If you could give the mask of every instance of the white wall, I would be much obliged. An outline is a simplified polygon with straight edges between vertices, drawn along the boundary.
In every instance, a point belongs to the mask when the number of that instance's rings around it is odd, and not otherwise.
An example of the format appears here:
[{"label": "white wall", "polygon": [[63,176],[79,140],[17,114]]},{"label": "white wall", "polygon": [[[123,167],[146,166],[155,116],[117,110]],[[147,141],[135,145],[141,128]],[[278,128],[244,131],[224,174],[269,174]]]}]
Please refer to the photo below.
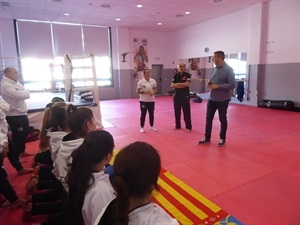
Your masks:
[{"label": "white wall", "polygon": [[272,52],[266,54],[266,56],[262,59],[261,64],[268,64],[285,63],[300,62],[300,0],[288,0],[284,1],[280,1],[272,1],[266,4],[268,5],[267,10],[266,21],[268,25],[266,31],[266,41],[270,42],[267,50]]},{"label": "white wall", "polygon": [[[272,74],[268,74],[274,69],[268,69],[263,71],[264,74],[259,74],[262,72],[257,65],[264,64],[269,64],[300,63],[300,0],[274,0],[267,3],[260,3],[246,9],[220,17],[176,31],[171,33],[173,54],[170,56],[175,63],[180,59],[196,57],[202,57],[212,55],[215,50],[222,50],[226,53],[230,53],[247,52],[247,60],[250,67],[250,75],[249,79],[250,89],[250,100],[246,103],[252,105],[257,105],[257,91],[263,99],[266,97],[276,99],[278,90],[277,84],[283,81],[271,79]],[[276,73],[276,79],[288,75],[291,82],[297,82],[300,76],[299,71],[295,70],[293,74],[285,74],[284,71],[292,72],[289,70],[283,70],[281,75]],[[282,98],[291,99],[299,102],[299,97],[287,95],[288,90],[281,90]],[[265,83],[266,86],[259,85],[259,91],[257,86],[261,79],[257,79],[261,75],[268,81],[273,81]],[[207,46],[211,50],[207,53],[203,51]],[[299,83],[296,88],[300,89]]]},{"label": "white wall", "polygon": [[[248,9],[247,9],[224,16],[185,28],[171,33],[172,41],[172,47],[174,50],[174,60],[188,58],[208,56],[213,55],[213,52],[217,50],[222,50],[228,53],[248,52],[248,43],[250,31],[249,26],[249,22],[250,14]],[[207,54],[204,50],[207,46],[210,50]]]},{"label": "white wall", "polygon": [[[171,33],[173,54],[173,58],[176,62],[180,59],[196,57],[200,57],[212,55],[215,50],[222,50],[226,53],[230,53],[247,52],[249,64],[264,64],[300,62],[300,0],[274,0],[274,1],[257,4],[249,8],[220,17],[175,31]],[[211,50],[207,53],[203,51],[207,46]],[[266,51],[273,51],[273,53],[266,53]],[[266,42],[272,42],[268,46]]]}]

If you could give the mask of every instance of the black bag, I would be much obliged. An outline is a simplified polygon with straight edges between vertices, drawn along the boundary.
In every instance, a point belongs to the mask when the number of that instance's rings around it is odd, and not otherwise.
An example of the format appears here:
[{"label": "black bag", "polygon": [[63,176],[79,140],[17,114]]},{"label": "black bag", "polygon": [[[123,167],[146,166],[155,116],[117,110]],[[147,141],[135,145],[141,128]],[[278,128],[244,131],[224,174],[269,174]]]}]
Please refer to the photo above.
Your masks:
[{"label": "black bag", "polygon": [[26,137],[26,142],[34,141],[38,139],[39,139],[40,131],[39,129],[36,129],[32,126],[29,127],[29,132]]},{"label": "black bag", "polygon": [[175,90],[170,90],[168,93],[169,96],[171,96],[175,94]]},{"label": "black bag", "polygon": [[190,91],[189,94],[190,98],[195,98],[196,96],[196,92],[192,91]]},{"label": "black bag", "polygon": [[200,97],[199,93],[197,93],[195,99],[194,97],[193,102],[197,103],[201,103],[202,102],[202,98]]},{"label": "black bag", "polygon": [[293,101],[285,100],[271,100],[263,99],[265,100],[261,100],[258,104],[259,107],[275,109],[288,110],[294,111],[295,105]]}]

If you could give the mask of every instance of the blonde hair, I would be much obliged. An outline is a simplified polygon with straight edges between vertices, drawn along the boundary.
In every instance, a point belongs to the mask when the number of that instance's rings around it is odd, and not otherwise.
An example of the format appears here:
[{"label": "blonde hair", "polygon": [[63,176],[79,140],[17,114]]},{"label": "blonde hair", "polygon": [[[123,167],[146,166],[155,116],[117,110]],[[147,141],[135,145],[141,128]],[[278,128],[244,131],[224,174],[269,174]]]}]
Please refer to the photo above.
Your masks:
[{"label": "blonde hair", "polygon": [[50,121],[51,115],[51,108],[46,108],[44,112],[43,118],[42,125],[40,132],[39,143],[39,150],[44,151],[49,149],[50,147],[49,143],[50,139],[47,135],[47,130]]}]

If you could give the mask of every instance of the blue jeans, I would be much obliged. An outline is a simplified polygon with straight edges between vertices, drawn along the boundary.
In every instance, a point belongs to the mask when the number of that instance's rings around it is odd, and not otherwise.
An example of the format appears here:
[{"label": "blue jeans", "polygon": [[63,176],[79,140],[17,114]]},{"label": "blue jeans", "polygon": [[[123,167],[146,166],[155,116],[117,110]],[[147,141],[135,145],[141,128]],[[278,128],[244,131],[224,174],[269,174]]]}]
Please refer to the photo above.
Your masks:
[{"label": "blue jeans", "polygon": [[226,140],[227,124],[228,126],[227,119],[227,111],[229,103],[229,100],[224,101],[220,102],[208,100],[207,106],[206,119],[205,139],[208,141],[210,141],[211,136],[213,119],[215,114],[216,110],[218,110],[219,118],[221,124],[220,139]]}]

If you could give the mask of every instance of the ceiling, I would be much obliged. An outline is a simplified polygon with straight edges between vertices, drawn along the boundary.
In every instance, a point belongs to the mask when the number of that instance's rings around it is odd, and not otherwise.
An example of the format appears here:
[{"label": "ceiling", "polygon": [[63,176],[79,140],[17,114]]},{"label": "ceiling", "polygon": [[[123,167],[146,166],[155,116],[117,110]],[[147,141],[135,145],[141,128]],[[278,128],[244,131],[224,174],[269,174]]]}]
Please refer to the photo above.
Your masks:
[{"label": "ceiling", "polygon": [[[269,1],[270,0],[0,0],[0,18],[26,19],[58,22],[75,23],[94,25],[99,25],[115,27],[117,26],[144,29],[166,31],[173,31],[179,29],[240,10],[247,8],[257,3]],[[142,8],[137,7],[138,4],[142,4]],[[219,4],[212,1],[221,1]],[[185,12],[191,12],[187,16]],[[115,21],[118,17],[121,21]],[[70,14],[68,16],[64,15],[66,13]],[[159,27],[158,23],[163,23]]]}]

